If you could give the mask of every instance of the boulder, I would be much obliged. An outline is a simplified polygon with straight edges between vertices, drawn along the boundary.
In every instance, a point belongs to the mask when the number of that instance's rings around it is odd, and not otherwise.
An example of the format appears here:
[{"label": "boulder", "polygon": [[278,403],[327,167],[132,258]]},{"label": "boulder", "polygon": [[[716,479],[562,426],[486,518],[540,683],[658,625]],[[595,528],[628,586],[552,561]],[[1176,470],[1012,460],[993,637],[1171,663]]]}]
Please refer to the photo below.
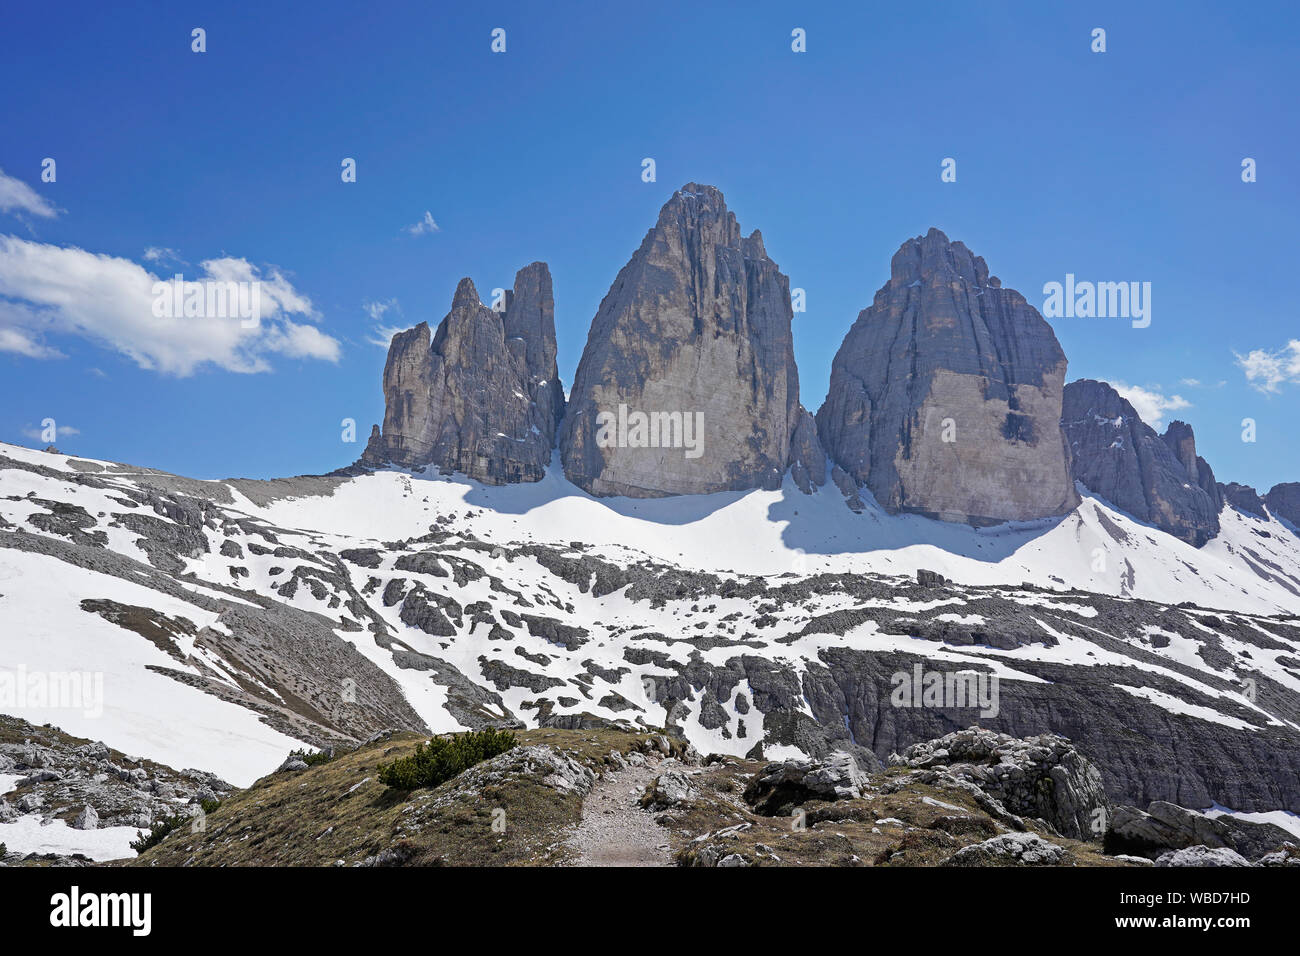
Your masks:
[{"label": "boulder", "polygon": [[963,848],[941,862],[940,866],[989,866],[1010,865],[1043,866],[1060,864],[1065,856],[1065,849],[1031,832],[1014,832],[1000,835]]},{"label": "boulder", "polygon": [[87,804],[74,820],[73,827],[79,830],[90,830],[97,829],[99,825],[99,817],[97,812],[93,806]]},{"label": "boulder", "polygon": [[1247,867],[1253,865],[1233,850],[1221,847],[1211,848],[1201,845],[1197,845],[1167,852],[1155,860],[1155,867]]},{"label": "boulder", "polygon": [[700,792],[692,783],[689,776],[681,770],[669,770],[658,775],[646,789],[640,800],[640,805],[644,808],[657,811],[679,806],[693,802],[700,798]]},{"label": "boulder", "polygon": [[833,752],[823,760],[792,759],[768,764],[756,773],[744,791],[743,798],[757,813],[770,816],[788,814],[792,808],[809,800],[835,801],[862,797],[867,779],[852,756],[843,752]]}]

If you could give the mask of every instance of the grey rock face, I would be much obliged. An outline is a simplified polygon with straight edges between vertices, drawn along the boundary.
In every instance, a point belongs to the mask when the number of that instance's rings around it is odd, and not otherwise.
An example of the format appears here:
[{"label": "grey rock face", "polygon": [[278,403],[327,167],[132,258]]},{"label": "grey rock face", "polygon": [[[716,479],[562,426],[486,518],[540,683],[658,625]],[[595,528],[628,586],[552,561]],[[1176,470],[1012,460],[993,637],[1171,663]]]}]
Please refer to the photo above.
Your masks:
[{"label": "grey rock face", "polygon": [[1194,432],[1190,425],[1178,419],[1170,423],[1162,437],[1195,484],[1209,496],[1216,515],[1222,509],[1223,503],[1222,487],[1215,479],[1214,473],[1204,458],[1197,455]]},{"label": "grey rock face", "polygon": [[1265,517],[1266,513],[1265,504],[1254,489],[1249,486],[1234,482],[1219,486],[1224,500],[1233,508],[1246,514],[1257,517]]},{"label": "grey rock face", "polygon": [[811,494],[814,488],[822,487],[826,483],[827,459],[817,435],[815,419],[807,410],[800,406],[790,448],[790,465],[792,479],[804,494]]},{"label": "grey rock face", "polygon": [[432,335],[426,322],[393,337],[384,373],[385,415],[383,430],[373,432],[361,463],[372,467],[392,464],[415,470],[431,465],[446,473],[456,472],[490,484],[540,480],[548,464],[565,402],[555,363],[554,308],[550,275],[545,263],[534,263],[517,273],[514,290],[506,295],[504,311],[496,312],[481,303],[471,279],[461,279],[451,310]]},{"label": "grey rock face", "polygon": [[934,228],[927,235],[906,241],[893,258],[890,279],[858,317],[833,361],[828,399],[816,415],[820,439],[830,458],[860,485],[866,484],[886,509],[981,524],[1065,514],[1077,504],[1059,424],[1066,360],[1050,326],[1021,295],[989,275],[985,261]]},{"label": "grey rock face", "polygon": [[967,780],[998,800],[1012,813],[1042,819],[1066,836],[1085,840],[1094,836],[1094,823],[1102,818],[1095,811],[1110,808],[1099,771],[1065,739],[1052,733],[1020,739],[973,727],[909,747],[903,754],[891,757],[891,763],[920,769],[940,769],[959,779]]},{"label": "grey rock face", "polygon": [[1131,854],[1154,858],[1170,850],[1178,850],[1194,846],[1210,848],[1228,848],[1250,859],[1257,859],[1283,846],[1290,837],[1289,833],[1277,826],[1236,819],[1226,816],[1214,818],[1164,801],[1153,801],[1145,813],[1131,806],[1119,806],[1114,809],[1104,840],[1106,852],[1113,854]]},{"label": "grey rock face", "polygon": [[576,376],[559,441],[567,478],[592,494],[643,497],[779,487],[784,471],[794,463],[803,484],[815,484],[819,457],[801,407],[792,344],[789,281],[767,254],[758,230],[745,237],[717,188],[691,183],[676,192],[662,208],[657,222],[615,281],[597,311]]},{"label": "grey rock face", "polygon": [[1276,484],[1265,496],[1265,502],[1270,512],[1275,516],[1281,518],[1300,528],[1300,481]]},{"label": "grey rock face", "polygon": [[[1201,470],[1188,425],[1176,430],[1172,424],[1164,439],[1140,419],[1132,405],[1107,383],[1082,379],[1065,386],[1062,423],[1072,454],[1073,477],[1120,509],[1199,548],[1218,533],[1220,501],[1199,484],[1209,469]],[[1188,466],[1196,462],[1195,474]]]}]

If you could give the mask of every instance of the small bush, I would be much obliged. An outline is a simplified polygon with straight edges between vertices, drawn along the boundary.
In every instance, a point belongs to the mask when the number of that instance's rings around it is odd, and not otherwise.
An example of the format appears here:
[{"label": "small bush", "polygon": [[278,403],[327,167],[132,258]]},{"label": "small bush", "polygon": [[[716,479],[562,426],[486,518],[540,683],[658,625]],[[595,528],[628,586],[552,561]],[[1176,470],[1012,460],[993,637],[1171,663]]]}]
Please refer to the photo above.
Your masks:
[{"label": "small bush", "polygon": [[[129,843],[130,847],[140,854],[162,842],[171,833],[193,822],[196,815],[188,811],[179,811],[154,822],[148,834],[138,830],[137,839]],[[201,800],[200,806],[204,815],[209,814],[218,808],[220,800]]]},{"label": "small bush", "polygon": [[334,759],[335,754],[332,749],[317,751],[308,751],[304,749],[300,749],[289,752],[290,758],[296,758],[301,760],[309,766],[314,766],[320,764],[326,763]]},{"label": "small bush", "polygon": [[411,790],[436,786],[481,762],[506,752],[516,745],[515,735],[511,732],[492,729],[434,738],[427,744],[417,745],[416,753],[379,766],[378,779],[388,787],[399,790]]}]

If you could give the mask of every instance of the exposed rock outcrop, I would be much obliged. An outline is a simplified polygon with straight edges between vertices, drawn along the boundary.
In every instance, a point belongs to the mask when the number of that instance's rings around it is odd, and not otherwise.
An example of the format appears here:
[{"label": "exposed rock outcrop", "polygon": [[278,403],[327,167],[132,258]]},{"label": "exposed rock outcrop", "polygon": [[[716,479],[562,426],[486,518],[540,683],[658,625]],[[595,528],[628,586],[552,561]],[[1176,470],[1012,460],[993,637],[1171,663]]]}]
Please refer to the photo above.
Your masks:
[{"label": "exposed rock outcrop", "polygon": [[788,279],[768,256],[758,230],[745,237],[717,188],[690,183],[675,193],[663,207],[657,220],[598,308],[576,376],[560,438],[565,473],[571,481],[593,494],[646,497],[779,486],[786,468],[796,466],[796,480],[806,487],[821,483],[820,455],[799,400],[791,331],[792,310]]},{"label": "exposed rock outcrop", "polygon": [[822,760],[793,759],[766,765],[755,775],[743,793],[744,800],[754,807],[755,812],[766,815],[782,815],[788,813],[790,808],[811,800],[834,801],[844,799],[856,799],[862,796],[866,778],[851,754],[835,751]]},{"label": "exposed rock outcrop", "polygon": [[877,292],[872,305],[861,312],[834,359],[827,399],[816,417],[821,441],[831,459],[860,485],[866,485],[885,508],[980,524],[1064,514],[1077,504],[1059,424],[1066,360],[1050,326],[1021,295],[990,276],[984,260],[933,228],[924,236],[906,241],[892,259],[890,281]]},{"label": "exposed rock outcrop", "polygon": [[1254,488],[1235,482],[1219,486],[1223,498],[1226,503],[1238,511],[1256,517],[1264,518],[1267,514],[1264,503]]},{"label": "exposed rock outcrop", "polygon": [[1300,482],[1288,482],[1275,485],[1265,496],[1265,502],[1269,510],[1275,517],[1279,517],[1295,526],[1300,528]]},{"label": "exposed rock outcrop", "polygon": [[375,427],[361,463],[373,467],[391,464],[414,470],[432,466],[445,473],[457,472],[490,484],[540,480],[549,463],[558,425],[563,413],[563,393],[556,369],[553,297],[549,272],[544,262],[520,270],[500,312],[483,305],[471,280],[460,280],[451,310],[432,335],[426,322],[393,337],[384,373],[385,419],[382,431]]},{"label": "exposed rock outcrop", "polygon": [[1050,733],[1021,739],[975,727],[911,746],[901,755],[891,755],[890,765],[937,771],[970,782],[1001,802],[1011,813],[1042,819],[1067,837],[1087,839],[1100,836],[1100,825],[1110,804],[1099,771],[1064,738]]},{"label": "exposed rock outcrop", "polygon": [[1258,859],[1286,844],[1291,834],[1275,825],[1236,819],[1226,815],[1215,818],[1163,801],[1153,801],[1145,812],[1130,806],[1115,806],[1104,839],[1105,851],[1110,854],[1131,854],[1154,859],[1168,851],[1196,846],[1230,849],[1252,860]]},{"label": "exposed rock outcrop", "polygon": [[982,867],[1004,865],[1047,866],[1060,864],[1065,856],[1065,849],[1030,832],[1014,832],[996,836],[982,842],[965,847],[942,862],[941,866],[973,866]]},{"label": "exposed rock outcrop", "polygon": [[[1199,484],[1210,471],[1196,455],[1190,426],[1170,427],[1164,439],[1142,421],[1131,404],[1106,382],[1083,379],[1065,386],[1062,423],[1072,453],[1072,475],[1089,489],[1131,515],[1198,547],[1218,533],[1220,501]],[[1188,464],[1195,464],[1195,474]]]},{"label": "exposed rock outcrop", "polygon": [[1197,454],[1194,431],[1190,425],[1178,419],[1170,423],[1162,437],[1194,483],[1210,497],[1215,514],[1222,510],[1223,502],[1222,486],[1216,481],[1213,471],[1205,460]]}]

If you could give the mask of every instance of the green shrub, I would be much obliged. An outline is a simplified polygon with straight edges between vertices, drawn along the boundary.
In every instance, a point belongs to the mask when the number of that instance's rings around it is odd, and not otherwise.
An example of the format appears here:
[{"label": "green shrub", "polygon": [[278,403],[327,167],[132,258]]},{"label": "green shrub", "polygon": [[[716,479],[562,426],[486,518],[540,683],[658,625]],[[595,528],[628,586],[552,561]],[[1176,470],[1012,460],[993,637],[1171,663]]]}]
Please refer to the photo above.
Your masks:
[{"label": "green shrub", "polygon": [[[148,834],[138,830],[137,839],[130,842],[129,846],[139,854],[157,845],[171,833],[193,822],[195,815],[188,811],[179,811],[171,815],[161,818],[153,823]],[[220,800],[201,800],[200,806],[204,815],[214,812],[220,804]]]},{"label": "green shrub", "polygon": [[517,744],[514,733],[493,729],[433,738],[428,744],[419,744],[414,754],[380,765],[378,772],[379,780],[387,786],[399,790],[413,790],[419,788],[434,787],[456,776],[470,767],[512,749]]},{"label": "green shrub", "polygon": [[334,759],[335,754],[333,749],[317,751],[308,751],[304,749],[299,749],[290,752],[289,757],[300,759],[309,766],[314,766],[320,764],[326,763]]}]

